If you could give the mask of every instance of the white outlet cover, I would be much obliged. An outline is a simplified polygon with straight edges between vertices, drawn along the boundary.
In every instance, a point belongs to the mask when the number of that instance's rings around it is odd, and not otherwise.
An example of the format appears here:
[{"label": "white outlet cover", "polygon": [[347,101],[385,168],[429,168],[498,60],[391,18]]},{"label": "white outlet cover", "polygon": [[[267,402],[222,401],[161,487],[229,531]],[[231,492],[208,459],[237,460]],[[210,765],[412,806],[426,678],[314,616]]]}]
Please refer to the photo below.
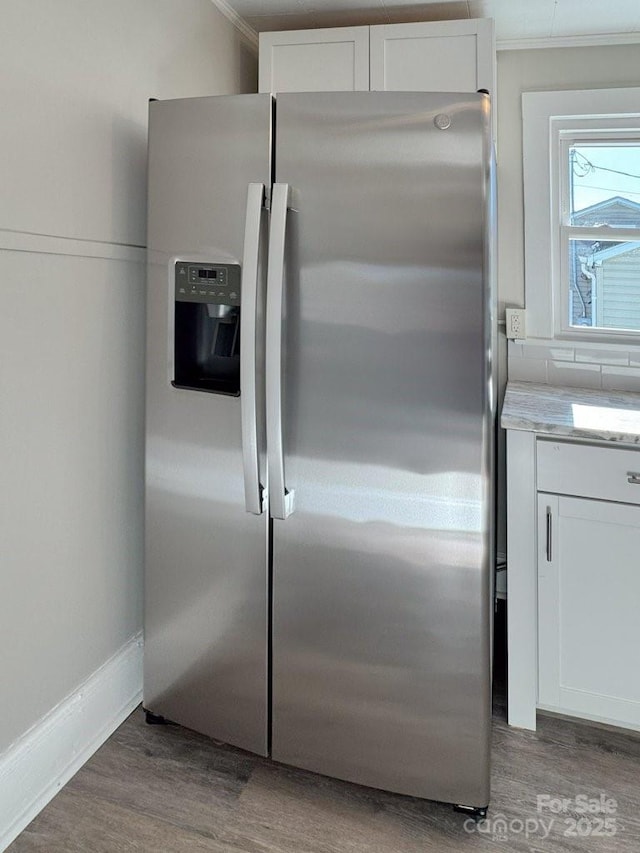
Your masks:
[{"label": "white outlet cover", "polygon": [[521,308],[506,308],[505,313],[506,337],[510,339],[519,340],[525,339],[526,333],[525,310]]}]

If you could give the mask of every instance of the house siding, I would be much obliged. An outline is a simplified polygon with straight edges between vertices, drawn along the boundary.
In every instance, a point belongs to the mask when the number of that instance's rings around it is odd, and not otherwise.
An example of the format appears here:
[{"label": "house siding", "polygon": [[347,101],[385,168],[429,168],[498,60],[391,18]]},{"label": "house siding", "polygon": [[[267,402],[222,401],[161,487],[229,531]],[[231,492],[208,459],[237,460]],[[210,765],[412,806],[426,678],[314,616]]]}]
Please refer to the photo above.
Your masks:
[{"label": "house siding", "polygon": [[640,247],[608,259],[596,268],[596,323],[607,328],[623,328],[640,330]]}]

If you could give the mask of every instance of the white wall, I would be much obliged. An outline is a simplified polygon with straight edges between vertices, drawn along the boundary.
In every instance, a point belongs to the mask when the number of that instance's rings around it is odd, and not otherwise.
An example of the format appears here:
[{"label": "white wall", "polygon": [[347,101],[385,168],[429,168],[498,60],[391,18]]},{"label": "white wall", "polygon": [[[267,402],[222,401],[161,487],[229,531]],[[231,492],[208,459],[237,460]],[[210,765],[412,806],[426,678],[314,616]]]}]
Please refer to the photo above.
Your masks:
[{"label": "white wall", "polygon": [[3,0],[0,33],[0,295],[0,753],[84,680],[141,628],[144,305],[144,250],[145,234],[146,115],[148,99],[249,91],[256,89],[256,59],[227,19],[206,0]]},{"label": "white wall", "polygon": [[[498,280],[499,316],[504,317],[504,305],[524,306],[524,233],[521,94],[526,91],[637,86],[640,63],[640,44],[634,45],[500,51],[497,58],[498,128]],[[498,547],[504,551],[506,505],[504,467],[504,435],[499,435],[499,488]],[[499,383],[501,395],[507,380],[507,349],[503,329],[500,330]],[[535,364],[532,358],[521,361],[527,372],[514,373],[514,378],[546,381],[546,365],[544,379],[530,370]],[[571,384],[582,384],[575,370],[571,373]]]},{"label": "white wall", "polygon": [[498,146],[499,154],[498,187],[499,235],[499,296],[501,304],[524,305],[524,269],[522,159],[522,125],[521,94],[526,91],[620,87],[638,85],[640,65],[640,43],[632,45],[502,51],[498,53]]}]

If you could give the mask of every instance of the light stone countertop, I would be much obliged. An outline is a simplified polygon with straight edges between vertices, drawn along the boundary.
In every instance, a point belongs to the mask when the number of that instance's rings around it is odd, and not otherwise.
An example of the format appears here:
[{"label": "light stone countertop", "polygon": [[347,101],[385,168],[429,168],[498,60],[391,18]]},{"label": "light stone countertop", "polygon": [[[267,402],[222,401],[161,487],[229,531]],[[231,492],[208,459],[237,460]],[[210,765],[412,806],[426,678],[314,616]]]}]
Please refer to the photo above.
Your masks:
[{"label": "light stone countertop", "polygon": [[501,417],[501,426],[506,429],[530,431],[553,435],[636,444],[640,444],[640,393],[571,388],[524,382],[508,382]]}]

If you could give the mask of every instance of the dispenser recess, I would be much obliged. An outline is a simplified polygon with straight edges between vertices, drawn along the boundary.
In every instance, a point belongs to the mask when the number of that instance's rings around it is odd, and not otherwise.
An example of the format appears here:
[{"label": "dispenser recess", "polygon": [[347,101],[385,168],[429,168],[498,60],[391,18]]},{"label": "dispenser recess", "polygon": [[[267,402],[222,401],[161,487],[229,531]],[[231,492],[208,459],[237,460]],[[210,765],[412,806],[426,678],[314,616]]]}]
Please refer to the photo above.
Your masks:
[{"label": "dispenser recess", "polygon": [[175,263],[174,324],[174,375],[172,384],[176,387],[236,396],[240,395],[240,265],[213,262],[179,261]]}]

